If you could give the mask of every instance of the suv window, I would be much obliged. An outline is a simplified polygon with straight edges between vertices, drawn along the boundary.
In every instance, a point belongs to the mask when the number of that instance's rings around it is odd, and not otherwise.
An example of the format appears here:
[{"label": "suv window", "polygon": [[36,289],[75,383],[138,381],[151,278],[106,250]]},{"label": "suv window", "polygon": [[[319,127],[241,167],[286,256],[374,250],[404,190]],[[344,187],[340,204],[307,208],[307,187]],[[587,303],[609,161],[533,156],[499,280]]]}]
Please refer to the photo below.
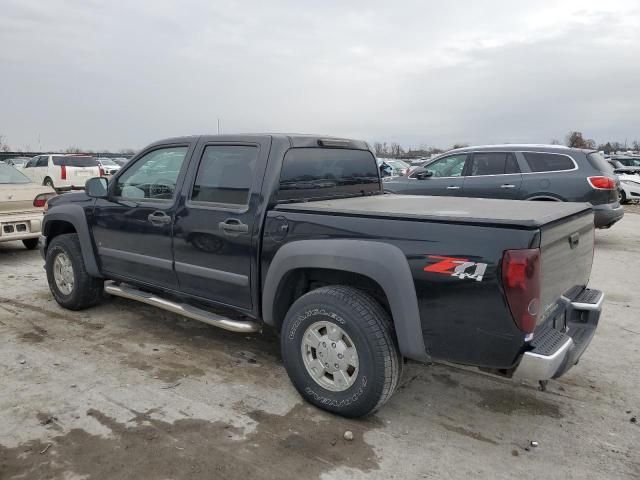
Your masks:
[{"label": "suv window", "polygon": [[467,156],[467,154],[457,154],[438,159],[425,165],[424,168],[429,171],[433,172],[433,177],[461,177]]},{"label": "suv window", "polygon": [[328,196],[363,195],[367,193],[380,193],[380,179],[376,160],[371,151],[336,148],[291,148],[285,155],[281,172],[278,200],[292,200],[306,198],[320,198]]},{"label": "suv window", "polygon": [[35,165],[37,167],[47,167],[49,158],[48,156],[40,156],[37,161]]},{"label": "suv window", "polygon": [[53,156],[53,164],[59,166],[82,167],[93,167],[98,165],[96,160],[92,157],[86,156],[65,156],[59,155],[57,156]]},{"label": "suv window", "polygon": [[187,152],[188,148],[184,147],[177,147],[161,148],[150,152],[139,159],[118,178],[114,193],[116,197],[136,199],[170,200],[174,198],[178,176]]},{"label": "suv window", "polygon": [[532,172],[547,172],[556,171],[571,170],[575,168],[575,164],[571,158],[565,155],[551,153],[527,152],[522,152]]},{"label": "suv window", "polygon": [[519,173],[520,170],[514,155],[508,152],[478,152],[474,154],[469,166],[468,175],[472,176],[495,175],[499,175],[509,173]]},{"label": "suv window", "polygon": [[587,157],[592,166],[596,169],[604,173],[612,173],[615,167],[608,161],[598,152],[592,152],[588,154],[587,153]]},{"label": "suv window", "polygon": [[212,145],[206,147],[199,165],[191,196],[191,200],[195,202],[206,202],[222,204],[243,205],[248,205],[250,189],[253,180],[258,152],[258,148],[253,146]]}]

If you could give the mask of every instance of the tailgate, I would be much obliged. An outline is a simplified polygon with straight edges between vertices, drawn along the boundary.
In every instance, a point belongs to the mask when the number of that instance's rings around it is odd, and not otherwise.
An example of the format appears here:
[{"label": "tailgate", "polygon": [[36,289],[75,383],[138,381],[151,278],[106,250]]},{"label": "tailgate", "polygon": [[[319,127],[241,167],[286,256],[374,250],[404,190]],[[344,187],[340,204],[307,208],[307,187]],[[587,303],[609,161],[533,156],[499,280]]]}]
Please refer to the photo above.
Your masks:
[{"label": "tailgate", "polygon": [[74,185],[79,186],[83,186],[89,178],[97,177],[101,175],[100,174],[99,167],[95,166],[96,167],[90,166],[85,167],[67,166],[67,177]]},{"label": "tailgate", "polygon": [[585,213],[552,223],[541,228],[541,271],[542,275],[541,296],[542,313],[539,324],[555,317],[553,307],[560,301],[560,297],[564,295],[571,301],[587,284],[589,279],[593,260],[594,234],[593,212]]}]

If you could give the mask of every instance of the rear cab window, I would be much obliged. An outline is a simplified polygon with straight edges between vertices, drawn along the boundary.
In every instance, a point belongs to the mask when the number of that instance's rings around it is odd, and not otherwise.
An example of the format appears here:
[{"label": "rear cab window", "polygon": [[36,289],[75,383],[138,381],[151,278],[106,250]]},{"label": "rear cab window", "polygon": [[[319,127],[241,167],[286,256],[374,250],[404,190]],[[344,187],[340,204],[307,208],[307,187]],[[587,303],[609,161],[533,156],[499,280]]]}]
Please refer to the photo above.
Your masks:
[{"label": "rear cab window", "polygon": [[292,148],[286,153],[283,162],[277,199],[279,202],[296,201],[369,195],[382,193],[381,186],[376,159],[370,151],[364,150],[337,148]]},{"label": "rear cab window", "polygon": [[522,152],[528,165],[532,172],[547,172],[572,170],[576,169],[576,165],[571,157],[563,154],[536,152]]}]

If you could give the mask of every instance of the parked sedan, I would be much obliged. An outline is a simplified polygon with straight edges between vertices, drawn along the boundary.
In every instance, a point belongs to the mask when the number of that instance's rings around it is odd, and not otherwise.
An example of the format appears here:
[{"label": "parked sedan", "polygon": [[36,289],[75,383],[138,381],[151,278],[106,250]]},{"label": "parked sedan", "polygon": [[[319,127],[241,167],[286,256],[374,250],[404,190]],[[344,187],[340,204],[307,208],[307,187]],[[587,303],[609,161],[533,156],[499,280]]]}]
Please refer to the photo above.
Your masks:
[{"label": "parked sedan", "polygon": [[0,242],[21,240],[27,249],[36,249],[40,234],[44,208],[47,200],[55,195],[55,191],[50,187],[34,183],[27,177],[10,165],[0,162]]},{"label": "parked sedan", "polygon": [[626,174],[619,174],[618,177],[620,181],[620,203],[624,204],[633,201],[640,202],[640,175]]},{"label": "parked sedan", "polygon": [[110,176],[116,173],[120,170],[122,166],[111,159],[107,158],[96,158],[97,163],[102,170],[105,176]]},{"label": "parked sedan", "polygon": [[624,211],[618,199],[619,182],[612,168],[598,151],[577,149],[554,145],[490,145],[451,150],[415,169],[407,176],[385,179],[385,190],[391,193],[523,200],[589,202],[595,211],[595,225],[599,228],[608,228],[623,217]]}]

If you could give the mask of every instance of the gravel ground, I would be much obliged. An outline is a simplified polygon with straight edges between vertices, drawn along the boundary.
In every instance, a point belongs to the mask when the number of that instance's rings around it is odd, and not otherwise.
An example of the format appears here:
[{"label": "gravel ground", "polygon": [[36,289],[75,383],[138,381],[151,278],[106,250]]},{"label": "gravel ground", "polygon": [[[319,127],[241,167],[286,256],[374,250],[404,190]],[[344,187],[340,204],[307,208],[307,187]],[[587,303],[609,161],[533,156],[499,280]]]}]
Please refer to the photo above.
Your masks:
[{"label": "gravel ground", "polygon": [[[640,214],[639,206],[627,206],[628,215],[610,230],[598,231],[591,286],[606,291],[607,299],[597,334],[578,366],[542,393],[532,384],[517,384],[469,370],[442,365],[408,365],[397,393],[381,411],[364,420],[344,420],[304,404],[290,384],[279,356],[277,339],[270,335],[238,336],[127,300],[112,299],[89,311],[71,312],[59,308],[50,295],[38,253],[24,250],[20,243],[0,245],[0,479],[108,479],[313,478],[564,479],[640,479],[640,443],[638,369],[640,365],[640,301],[632,273],[640,271]],[[353,432],[353,441],[343,439],[346,429]]]}]

